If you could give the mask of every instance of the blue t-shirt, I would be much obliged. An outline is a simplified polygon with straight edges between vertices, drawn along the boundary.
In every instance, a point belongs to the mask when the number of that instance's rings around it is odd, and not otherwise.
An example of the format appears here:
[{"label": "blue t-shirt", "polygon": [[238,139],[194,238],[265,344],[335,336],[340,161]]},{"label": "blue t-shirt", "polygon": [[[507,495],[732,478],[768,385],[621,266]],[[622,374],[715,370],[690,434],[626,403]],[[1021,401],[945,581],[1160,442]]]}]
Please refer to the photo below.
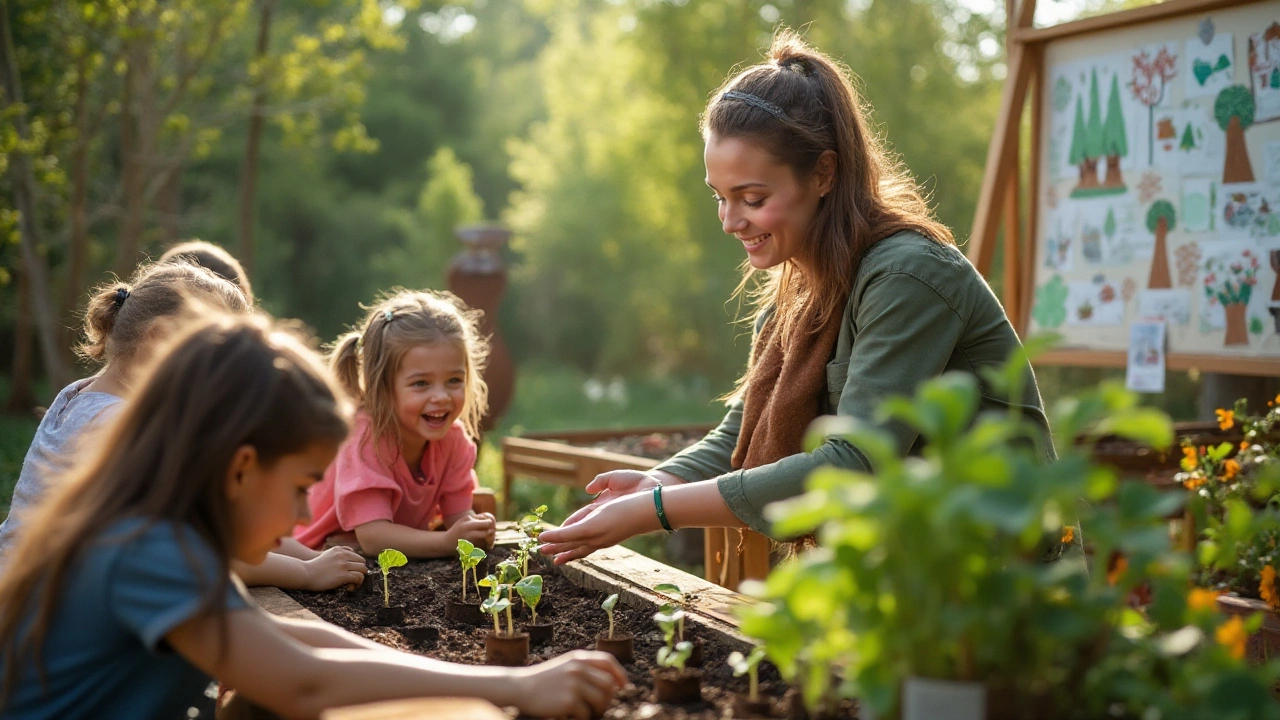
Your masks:
[{"label": "blue t-shirt", "polygon": [[[75,718],[185,720],[189,708],[209,705],[204,695],[212,679],[167,646],[164,635],[201,612],[203,599],[216,580],[218,566],[214,552],[191,528],[167,522],[157,523],[131,538],[145,523],[136,519],[114,523],[75,564],[65,579],[60,601],[51,615],[41,652],[47,683],[43,688],[33,663],[25,657],[0,716],[6,720],[65,719]],[[238,584],[231,582],[226,597],[227,610],[239,610],[250,606]]]}]

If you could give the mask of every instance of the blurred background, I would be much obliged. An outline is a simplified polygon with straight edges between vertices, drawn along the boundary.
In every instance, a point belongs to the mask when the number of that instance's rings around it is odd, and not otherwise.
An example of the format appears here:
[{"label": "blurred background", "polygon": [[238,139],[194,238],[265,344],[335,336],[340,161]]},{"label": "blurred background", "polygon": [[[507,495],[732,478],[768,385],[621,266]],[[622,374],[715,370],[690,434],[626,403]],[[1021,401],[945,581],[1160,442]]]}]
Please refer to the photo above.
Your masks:
[{"label": "blurred background", "polygon": [[[263,307],[277,316],[301,319],[327,342],[360,317],[359,305],[391,286],[443,288],[450,259],[461,249],[453,229],[478,222],[499,223],[513,233],[503,252],[509,279],[496,322],[516,365],[515,396],[480,454],[482,484],[501,484],[500,438],[534,431],[714,422],[747,356],[749,334],[731,294],[739,279],[740,245],[722,233],[704,177],[696,118],[711,94],[734,68],[758,61],[775,28],[790,25],[852,68],[877,129],[927,188],[937,212],[963,242],[969,232],[1004,77],[1004,2],[981,0],[478,0],[452,3],[366,0],[4,0],[11,45],[5,65],[21,83],[23,105],[6,96],[0,126],[0,280],[0,515],[37,422],[33,407],[48,403],[64,381],[89,373],[71,354],[87,289],[181,239],[197,237],[223,245],[245,263]],[[16,152],[32,159],[42,279],[22,271],[11,161]],[[518,509],[549,501],[555,522],[584,499],[573,489],[518,482],[513,498]],[[1044,1],[1035,18],[1041,26],[1147,2]],[[1148,398],[1182,420],[1194,414],[1196,376],[1170,376],[1168,393]],[[1044,369],[1039,378],[1047,402],[1069,388],[1123,371]],[[42,321],[60,338],[54,358],[37,343]],[[54,317],[40,319],[38,298]],[[1000,258],[991,279],[1000,291]]]}]

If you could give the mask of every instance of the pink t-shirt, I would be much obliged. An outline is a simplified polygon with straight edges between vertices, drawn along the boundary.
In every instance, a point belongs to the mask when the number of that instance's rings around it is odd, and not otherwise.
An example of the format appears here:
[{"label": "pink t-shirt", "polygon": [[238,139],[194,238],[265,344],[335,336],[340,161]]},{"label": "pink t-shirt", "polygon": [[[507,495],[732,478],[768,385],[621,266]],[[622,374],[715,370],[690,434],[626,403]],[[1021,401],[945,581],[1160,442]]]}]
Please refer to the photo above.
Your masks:
[{"label": "pink t-shirt", "polygon": [[356,414],[351,434],[339,450],[322,481],[311,489],[309,499],[313,522],[295,527],[294,536],[300,543],[318,549],[331,534],[351,531],[362,524],[382,520],[419,529],[427,529],[435,518],[463,512],[471,508],[476,479],[474,469],[477,453],[476,445],[467,436],[461,424],[455,422],[444,439],[427,443],[421,463],[421,477],[416,479],[390,439],[382,439],[383,457],[395,458],[391,468],[379,459],[375,443],[370,441],[371,419],[363,410]]}]

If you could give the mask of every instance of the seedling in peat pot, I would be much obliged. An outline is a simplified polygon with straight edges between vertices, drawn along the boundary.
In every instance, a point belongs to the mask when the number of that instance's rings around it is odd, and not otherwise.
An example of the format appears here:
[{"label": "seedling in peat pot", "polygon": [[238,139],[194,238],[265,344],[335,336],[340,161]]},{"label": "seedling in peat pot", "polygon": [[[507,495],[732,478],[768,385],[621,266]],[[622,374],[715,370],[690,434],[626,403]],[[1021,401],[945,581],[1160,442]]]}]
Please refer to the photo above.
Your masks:
[{"label": "seedling in peat pot", "polygon": [[664,610],[652,616],[662,630],[666,645],[658,650],[657,657],[658,668],[653,671],[656,698],[658,702],[682,703],[693,702],[701,699],[701,673],[696,670],[686,670],[685,666],[693,651],[693,644],[687,641],[676,642],[677,625],[683,618],[684,612],[680,610],[668,611]]},{"label": "seedling in peat pot", "polygon": [[[494,630],[485,637],[486,660],[489,664],[509,666],[523,666],[527,660],[529,648],[529,635],[525,633],[515,633],[513,628],[510,596],[512,584],[500,582],[500,576],[490,575],[481,581],[481,585],[490,587],[491,593],[481,606],[482,610],[493,615]],[[508,627],[507,633],[503,635],[498,613],[507,612]]]},{"label": "seedling in peat pot", "polygon": [[530,575],[523,578],[515,584],[515,590],[529,609],[532,615],[531,619],[526,625],[526,630],[529,634],[531,641],[539,643],[549,642],[552,638],[554,633],[554,626],[550,623],[539,623],[536,607],[542,598],[543,580],[540,575]]},{"label": "seedling in peat pot", "polygon": [[733,668],[735,677],[740,677],[746,673],[749,677],[749,693],[745,698],[739,694],[735,694],[732,701],[733,713],[734,718],[743,718],[772,717],[771,706],[767,699],[762,700],[759,695],[758,676],[758,667],[766,652],[764,646],[755,646],[745,657],[741,652],[735,651],[728,658],[728,664]]},{"label": "seedling in peat pot", "polygon": [[[663,583],[653,587],[656,592],[664,593],[675,596],[675,602],[666,604],[661,608],[660,612],[670,612],[679,609],[682,613],[677,623],[676,637],[678,642],[686,640],[684,618],[689,609],[690,599],[678,586],[670,583]],[[688,664],[693,667],[700,667],[703,662],[703,644],[700,638],[692,637],[691,640],[693,648]]]},{"label": "seedling in peat pot", "polygon": [[634,662],[633,634],[628,632],[615,634],[614,611],[619,599],[619,594],[613,594],[605,599],[601,606],[608,616],[609,624],[608,633],[600,633],[596,639],[596,649],[613,655],[622,663],[629,663]]},{"label": "seedling in peat pot", "polygon": [[403,607],[392,608],[389,603],[389,573],[392,568],[404,566],[408,562],[407,558],[402,552],[392,549],[385,549],[379,553],[377,559],[383,578],[384,603],[375,616],[375,623],[383,625],[398,625],[404,622],[404,611]]},{"label": "seedling in peat pot", "polygon": [[467,589],[466,582],[468,571],[472,573],[474,579],[477,595],[480,595],[477,567],[487,556],[484,550],[476,547],[470,542],[464,539],[459,539],[457,548],[462,571],[462,602],[467,602]]},{"label": "seedling in peat pot", "polygon": [[660,668],[674,669],[678,672],[684,672],[686,663],[692,651],[692,644],[687,641],[677,642],[674,647],[666,646],[659,648],[657,655],[657,663]]},{"label": "seedling in peat pot", "polygon": [[[492,615],[494,624],[494,634],[503,635],[502,631],[499,614],[505,610],[509,611],[510,601],[502,595],[503,591],[494,575],[488,575],[480,584],[491,588],[490,595],[481,603],[481,610]],[[511,634],[509,629],[507,635]]]},{"label": "seedling in peat pot", "polygon": [[607,597],[601,606],[607,615],[609,623],[609,629],[607,639],[614,640],[614,631],[615,627],[614,616],[614,610],[619,599],[619,595],[615,593]]}]

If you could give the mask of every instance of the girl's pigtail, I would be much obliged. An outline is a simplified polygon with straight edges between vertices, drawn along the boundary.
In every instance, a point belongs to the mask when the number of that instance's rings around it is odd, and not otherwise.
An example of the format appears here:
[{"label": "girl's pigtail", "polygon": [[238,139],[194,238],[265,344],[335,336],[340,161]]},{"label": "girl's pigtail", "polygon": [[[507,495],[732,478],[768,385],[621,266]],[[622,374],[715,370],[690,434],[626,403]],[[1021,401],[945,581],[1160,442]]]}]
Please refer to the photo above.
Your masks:
[{"label": "girl's pigtail", "polygon": [[363,398],[363,394],[360,382],[360,348],[362,333],[355,331],[342,335],[334,346],[330,359],[330,368],[341,386],[353,401],[359,404]]},{"label": "girl's pigtail", "polygon": [[77,347],[79,354],[87,359],[97,362],[105,361],[108,341],[120,312],[130,297],[131,289],[123,283],[103,285],[91,296],[85,314],[84,330],[86,339]]}]

